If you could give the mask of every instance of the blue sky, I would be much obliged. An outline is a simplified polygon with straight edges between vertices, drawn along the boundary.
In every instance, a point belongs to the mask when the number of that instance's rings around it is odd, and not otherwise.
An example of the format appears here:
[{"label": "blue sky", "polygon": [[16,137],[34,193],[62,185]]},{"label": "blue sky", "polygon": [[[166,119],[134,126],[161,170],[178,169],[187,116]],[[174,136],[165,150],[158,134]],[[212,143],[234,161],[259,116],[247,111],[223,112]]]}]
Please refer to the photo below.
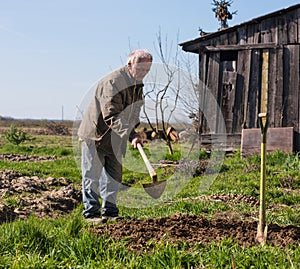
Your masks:
[{"label": "blue sky", "polygon": [[[139,0],[120,1],[72,0],[0,0],[0,115],[18,118],[51,119],[74,119],[77,107],[88,90],[98,79],[122,65],[131,49],[146,48],[154,54],[154,60],[158,61],[154,47],[159,28],[173,46],[179,43],[193,39],[199,36],[198,28],[200,27],[205,31],[217,31],[219,26],[212,11],[211,0],[168,1],[156,0],[149,1]],[[295,0],[274,0],[270,1],[252,0],[234,0],[230,11],[239,10],[236,16],[228,23],[232,26],[292,5],[299,3]]]}]

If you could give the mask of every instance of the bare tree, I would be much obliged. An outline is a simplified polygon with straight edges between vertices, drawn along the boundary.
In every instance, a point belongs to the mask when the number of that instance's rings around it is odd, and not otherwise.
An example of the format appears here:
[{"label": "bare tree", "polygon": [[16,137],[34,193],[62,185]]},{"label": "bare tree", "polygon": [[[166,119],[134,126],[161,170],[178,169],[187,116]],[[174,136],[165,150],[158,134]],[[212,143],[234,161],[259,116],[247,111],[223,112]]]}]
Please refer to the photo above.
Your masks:
[{"label": "bare tree", "polygon": [[[176,45],[175,50],[172,50],[172,42],[169,42],[167,36],[164,39],[160,30],[157,35],[156,46],[156,50],[161,64],[151,69],[151,83],[145,87],[145,97],[147,106],[144,106],[144,117],[153,133],[165,142],[168,147],[170,154],[173,154],[173,150],[172,145],[174,136],[170,135],[173,125],[176,124],[175,129],[179,126],[183,129],[190,128],[192,120],[190,116],[194,113],[198,113],[199,106],[198,101],[199,93],[197,85],[198,84],[193,81],[198,78],[193,77],[194,72],[192,72],[191,64],[189,58],[184,58]],[[163,73],[164,79],[161,79]],[[175,136],[179,134],[176,131]]]},{"label": "bare tree", "polygon": [[[178,54],[178,47],[176,46],[175,54],[172,50],[172,42],[169,44],[167,37],[163,40],[161,32],[160,30],[157,35],[156,46],[156,50],[162,66],[157,67],[156,71],[152,72],[151,85],[148,85],[147,91],[145,93],[145,99],[148,98],[153,105],[152,112],[151,108],[144,106],[144,116],[148,124],[155,135],[164,141],[169,149],[169,153],[173,155],[172,140],[170,136],[170,131],[172,127],[172,120],[179,101],[179,95],[181,88]],[[150,113],[154,114],[154,120],[151,120]],[[164,78],[163,85],[161,81],[162,72]]]}]

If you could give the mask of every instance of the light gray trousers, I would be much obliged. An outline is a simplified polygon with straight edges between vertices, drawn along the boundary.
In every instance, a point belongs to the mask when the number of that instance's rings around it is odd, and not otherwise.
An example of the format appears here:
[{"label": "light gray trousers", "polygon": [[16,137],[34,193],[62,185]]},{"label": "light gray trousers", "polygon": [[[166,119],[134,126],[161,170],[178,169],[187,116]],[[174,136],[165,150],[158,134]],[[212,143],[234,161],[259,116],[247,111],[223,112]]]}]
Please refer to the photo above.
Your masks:
[{"label": "light gray trousers", "polygon": [[[81,165],[82,175],[82,190],[84,209],[82,215],[87,218],[101,216],[99,215],[118,216],[119,211],[116,205],[117,201],[117,195],[122,179],[122,170],[121,155],[120,150],[116,153],[112,150],[103,150],[96,147],[94,141],[82,141],[82,161]],[[102,199],[101,213],[100,210],[100,205],[99,198]]]}]

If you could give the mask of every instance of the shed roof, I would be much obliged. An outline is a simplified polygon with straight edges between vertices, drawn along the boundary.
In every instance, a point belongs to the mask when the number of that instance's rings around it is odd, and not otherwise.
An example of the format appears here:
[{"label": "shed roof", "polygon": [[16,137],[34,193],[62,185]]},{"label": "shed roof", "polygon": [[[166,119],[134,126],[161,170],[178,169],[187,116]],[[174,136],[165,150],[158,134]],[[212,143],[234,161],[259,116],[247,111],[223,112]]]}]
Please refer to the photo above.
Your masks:
[{"label": "shed roof", "polygon": [[188,41],[178,44],[183,47],[181,48],[185,51],[192,52],[197,52],[193,49],[196,48],[192,45],[204,43],[202,44],[206,45],[204,44],[209,40],[219,36],[223,34],[233,32],[237,30],[238,28],[243,27],[246,25],[255,24],[261,23],[263,20],[268,19],[274,17],[281,16],[281,15],[293,10],[300,8],[300,4],[296,4],[296,5],[291,6],[271,13],[258,17],[234,26],[230,27],[214,32],[205,35],[189,41]]}]

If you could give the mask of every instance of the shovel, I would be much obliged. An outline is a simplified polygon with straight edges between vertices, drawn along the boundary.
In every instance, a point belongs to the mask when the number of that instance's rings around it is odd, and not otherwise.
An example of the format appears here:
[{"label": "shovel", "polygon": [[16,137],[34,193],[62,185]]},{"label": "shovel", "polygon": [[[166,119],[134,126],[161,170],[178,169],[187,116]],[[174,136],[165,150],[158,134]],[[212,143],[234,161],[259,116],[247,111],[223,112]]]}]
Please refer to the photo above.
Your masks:
[{"label": "shovel", "polygon": [[158,182],[157,179],[157,175],[150,163],[140,143],[139,144],[138,142],[137,147],[141,155],[149,173],[152,179],[152,183],[150,183],[142,184],[144,189],[147,193],[150,196],[155,199],[156,199],[160,198],[166,186],[166,180],[165,180]]},{"label": "shovel", "polygon": [[266,224],[266,207],[265,203],[266,187],[266,155],[267,133],[269,121],[267,113],[260,113],[258,116],[261,129],[261,170],[260,191],[260,201],[259,220],[256,238],[256,241],[261,244],[265,243],[267,239],[267,230],[268,228]]}]

